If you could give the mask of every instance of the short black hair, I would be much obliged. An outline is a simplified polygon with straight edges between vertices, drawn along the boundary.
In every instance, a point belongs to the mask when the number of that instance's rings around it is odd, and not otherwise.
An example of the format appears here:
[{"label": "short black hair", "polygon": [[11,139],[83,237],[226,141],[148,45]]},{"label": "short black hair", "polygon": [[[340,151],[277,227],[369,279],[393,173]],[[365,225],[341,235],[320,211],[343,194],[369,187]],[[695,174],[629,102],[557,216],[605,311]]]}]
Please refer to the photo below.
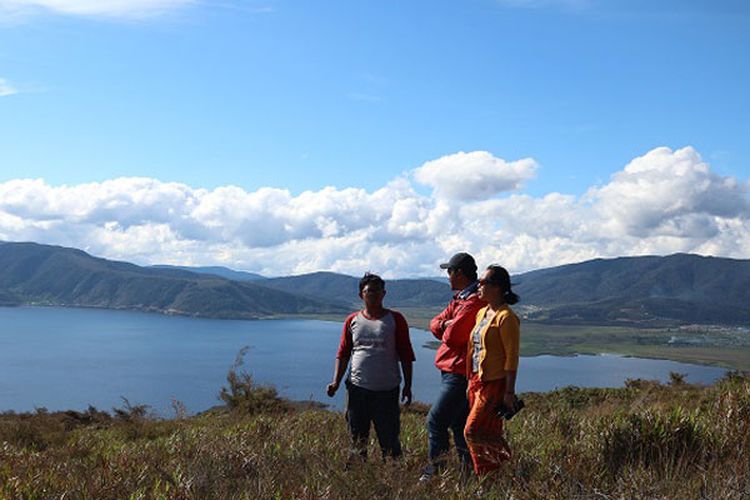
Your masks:
[{"label": "short black hair", "polygon": [[383,289],[385,289],[385,281],[379,276],[370,272],[366,272],[359,282],[359,293],[361,294],[364,288],[369,284],[375,284],[379,285]]}]

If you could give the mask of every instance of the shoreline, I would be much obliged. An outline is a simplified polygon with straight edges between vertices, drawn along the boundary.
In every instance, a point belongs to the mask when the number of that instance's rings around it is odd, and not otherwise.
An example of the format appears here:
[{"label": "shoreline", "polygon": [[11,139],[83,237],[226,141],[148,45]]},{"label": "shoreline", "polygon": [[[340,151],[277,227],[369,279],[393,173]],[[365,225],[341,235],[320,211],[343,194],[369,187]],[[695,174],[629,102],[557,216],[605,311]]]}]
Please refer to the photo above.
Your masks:
[{"label": "shoreline", "polygon": [[[629,357],[671,361],[745,371],[750,371],[750,335],[746,331],[747,327],[723,325],[686,325],[664,328],[554,324],[524,321],[522,328],[521,355],[527,357],[545,355],[565,357],[579,355],[615,354]],[[182,314],[171,314],[156,310],[88,306],[45,304],[38,303],[0,307],[9,309],[28,308],[50,308],[146,314],[167,317],[203,320],[240,321],[283,320],[312,320],[336,323],[343,322],[345,315],[327,313],[279,314],[259,317],[233,318],[208,317]],[[438,310],[428,308],[420,309],[400,308],[412,327],[429,331],[429,320]],[[426,348],[436,349],[431,344],[435,340],[423,343]]]}]

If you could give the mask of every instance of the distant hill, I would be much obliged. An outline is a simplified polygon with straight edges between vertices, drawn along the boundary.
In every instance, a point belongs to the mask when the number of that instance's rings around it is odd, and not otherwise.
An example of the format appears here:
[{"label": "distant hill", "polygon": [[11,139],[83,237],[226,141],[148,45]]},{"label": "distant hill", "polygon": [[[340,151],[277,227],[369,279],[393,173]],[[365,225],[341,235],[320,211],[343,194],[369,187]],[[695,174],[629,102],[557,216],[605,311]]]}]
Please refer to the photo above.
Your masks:
[{"label": "distant hill", "polygon": [[514,288],[522,298],[521,305],[538,307],[537,312],[529,312],[528,318],[558,322],[603,324],[681,322],[736,324],[750,324],[750,260],[707,257],[688,254],[677,254],[663,257],[653,256],[601,259],[533,271],[512,277],[519,284]]},{"label": "distant hill", "polygon": [[0,307],[5,306],[16,306],[21,304],[22,300],[17,296],[8,290],[4,290],[0,289]]},{"label": "distant hill", "polygon": [[217,276],[227,279],[237,281],[252,281],[265,280],[266,278],[259,274],[248,272],[235,270],[220,266],[209,266],[197,267],[183,266],[161,265],[148,266],[157,269],[175,269]]},{"label": "distant hill", "polygon": [[[219,268],[182,268],[169,266],[145,267],[93,257],[81,250],[31,243],[0,243],[0,306],[39,304],[129,309],[221,318],[253,318],[289,314],[343,314],[360,306],[357,286],[359,278],[330,272],[320,272],[288,277],[253,279],[256,275]],[[572,324],[661,326],[682,323],[750,325],[750,260],[743,260],[676,254],[664,257],[651,256],[601,259],[533,271],[512,277],[522,301],[516,307],[526,318],[537,321]],[[452,297],[447,282],[433,279],[387,280],[386,306],[396,308],[441,308]],[[219,274],[242,275],[243,280],[228,279]]]},{"label": "distant hill", "polygon": [[[358,288],[359,278],[346,275],[328,272],[316,272],[302,275],[265,279],[260,285],[292,293],[296,293],[348,307],[361,307],[361,302],[358,296]],[[429,279],[395,279],[386,281],[386,297],[384,301],[387,306],[391,306],[397,309],[401,307],[432,307],[443,306],[451,299],[451,292],[447,283],[442,283]]]},{"label": "distant hill", "polygon": [[344,309],[326,302],[263,287],[247,282],[232,281],[217,276],[176,269],[161,269],[147,268],[124,262],[111,261],[94,257],[80,250],[32,243],[1,243],[0,248],[0,299],[17,304],[55,305],[139,310],[217,318],[255,318],[278,314],[323,313],[345,313]]}]

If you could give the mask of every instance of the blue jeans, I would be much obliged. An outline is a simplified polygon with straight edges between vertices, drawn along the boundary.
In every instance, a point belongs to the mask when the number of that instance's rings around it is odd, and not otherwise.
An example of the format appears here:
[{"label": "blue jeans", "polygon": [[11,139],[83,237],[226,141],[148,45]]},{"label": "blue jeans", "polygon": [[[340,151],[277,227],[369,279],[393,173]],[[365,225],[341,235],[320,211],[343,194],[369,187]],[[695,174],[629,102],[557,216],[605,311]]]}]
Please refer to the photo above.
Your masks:
[{"label": "blue jeans", "polygon": [[444,464],[446,454],[450,449],[449,436],[449,428],[452,432],[454,441],[459,458],[464,466],[471,467],[471,459],[464,435],[464,429],[469,410],[466,393],[467,389],[467,379],[462,375],[441,371],[441,390],[437,399],[431,408],[427,418],[427,424],[429,444],[429,458],[432,465],[438,468]]}]

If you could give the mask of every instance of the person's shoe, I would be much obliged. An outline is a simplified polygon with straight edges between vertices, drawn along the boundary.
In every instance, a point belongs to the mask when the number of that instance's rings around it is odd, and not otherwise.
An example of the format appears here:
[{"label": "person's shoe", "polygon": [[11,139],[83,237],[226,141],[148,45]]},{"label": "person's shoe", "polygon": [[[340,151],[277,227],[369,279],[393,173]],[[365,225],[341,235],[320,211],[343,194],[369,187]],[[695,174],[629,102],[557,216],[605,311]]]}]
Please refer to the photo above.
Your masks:
[{"label": "person's shoe", "polygon": [[349,471],[358,466],[367,462],[367,454],[356,450],[353,450],[350,454],[346,462],[344,468],[344,472]]},{"label": "person's shoe", "polygon": [[460,483],[465,485],[471,481],[475,477],[474,472],[472,468],[464,467],[462,466],[459,470],[459,475],[458,475]]},{"label": "person's shoe", "polygon": [[426,482],[430,481],[437,471],[435,466],[432,463],[423,468],[421,476],[419,478],[419,482]]}]

